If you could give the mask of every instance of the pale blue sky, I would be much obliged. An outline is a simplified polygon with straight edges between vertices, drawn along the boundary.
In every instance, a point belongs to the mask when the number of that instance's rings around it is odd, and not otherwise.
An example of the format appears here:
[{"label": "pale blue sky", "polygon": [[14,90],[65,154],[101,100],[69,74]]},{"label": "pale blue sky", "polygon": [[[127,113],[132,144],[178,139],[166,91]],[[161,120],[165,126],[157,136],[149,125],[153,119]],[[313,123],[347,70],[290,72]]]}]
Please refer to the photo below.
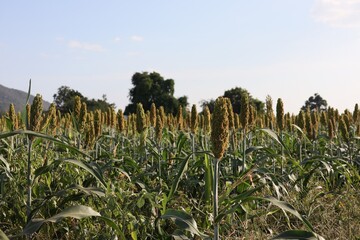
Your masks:
[{"label": "pale blue sky", "polygon": [[346,108],[352,110],[355,104],[360,102],[360,0],[229,0],[225,1],[203,0],[162,1],[158,0],[117,1],[75,0],[52,1],[46,0],[22,1],[16,0],[0,0],[0,84],[27,91],[29,78],[32,78],[32,94],[39,93],[48,101],[53,101],[52,96],[60,86],[66,85],[91,98],[100,98],[104,94],[122,110],[128,103],[128,94],[131,87],[131,77],[135,72],[156,71],[166,78],[175,79],[175,96],[187,95],[191,104],[198,104],[201,100],[215,98],[233,87],[245,88],[255,97],[264,101],[267,94],[272,97],[275,105],[277,98],[283,98],[285,110],[296,114],[307,98],[317,92],[332,106],[342,111]]}]

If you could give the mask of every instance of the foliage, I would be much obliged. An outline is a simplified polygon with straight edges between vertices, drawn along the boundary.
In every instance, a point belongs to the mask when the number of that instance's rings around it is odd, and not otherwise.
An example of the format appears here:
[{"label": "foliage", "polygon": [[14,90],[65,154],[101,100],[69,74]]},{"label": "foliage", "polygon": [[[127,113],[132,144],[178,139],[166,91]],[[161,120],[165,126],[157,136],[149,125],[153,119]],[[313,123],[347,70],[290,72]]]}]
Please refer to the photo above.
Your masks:
[{"label": "foliage", "polygon": [[[85,109],[80,100],[77,111],[62,115],[39,113],[38,100],[29,108],[30,118],[34,117],[32,131],[25,129],[26,114],[0,118],[0,238],[7,239],[212,239],[216,228],[220,239],[354,239],[360,238],[360,196],[358,190],[360,186],[360,145],[359,118],[348,112],[337,114],[331,109],[325,109],[323,117],[307,112],[312,135],[308,134],[306,128],[294,124],[300,115],[292,117],[282,113],[281,103],[271,129],[262,126],[265,115],[254,114],[256,120],[242,121],[246,126],[227,124],[230,108],[226,100],[211,119],[207,111],[195,118],[196,110],[192,111],[193,118],[185,116],[180,130],[177,116],[165,113],[159,108],[147,113],[139,106],[138,114],[132,114],[125,118],[120,110],[117,115],[111,110],[93,112]],[[226,143],[226,147],[221,149],[221,161],[213,160],[219,156],[213,145]],[[242,109],[248,109],[248,100],[244,99]],[[213,209],[217,201],[218,211],[214,216]],[[18,123],[18,129],[13,128]]]},{"label": "foliage", "polygon": [[98,110],[107,111],[108,108],[114,108],[116,104],[112,103],[108,103],[107,100],[106,95],[103,95],[103,97],[104,98],[95,100],[96,99],[89,99],[81,94],[79,91],[69,88],[71,87],[65,86],[61,86],[60,88],[59,86],[57,93],[53,95],[54,101],[58,110],[62,113],[67,113],[71,112],[74,108],[75,104],[75,97],[78,96],[80,97],[81,101],[86,103],[87,107],[88,110],[93,111]]},{"label": "foliage", "polygon": [[[241,105],[242,97],[243,97],[245,93],[249,98],[249,102],[251,106],[255,107],[256,111],[259,113],[264,113],[264,106],[265,106],[264,102],[252,97],[247,90],[239,87],[236,87],[231,89],[224,92],[223,97],[229,98],[232,104],[233,109],[234,113],[240,114]],[[209,100],[203,100],[201,103],[202,109],[206,106],[208,106],[211,113],[213,112],[215,104],[215,100],[211,99]]]},{"label": "foliage", "polygon": [[313,94],[315,95],[309,97],[309,99],[304,102],[306,103],[302,106],[301,110],[305,110],[304,111],[308,108],[312,111],[313,110],[321,111],[326,109],[328,105],[326,100],[321,97],[318,93]]},{"label": "foliage", "polygon": [[126,115],[136,112],[136,106],[139,102],[142,104],[145,111],[150,110],[152,102],[157,106],[163,106],[166,113],[176,113],[180,105],[184,107],[188,105],[187,97],[185,96],[181,97],[177,99],[174,96],[174,87],[175,83],[173,79],[164,79],[159,73],[155,72],[150,73],[146,72],[141,73],[137,72],[132,77],[132,82],[133,88],[131,88],[129,94],[130,104],[126,106],[124,113]]}]

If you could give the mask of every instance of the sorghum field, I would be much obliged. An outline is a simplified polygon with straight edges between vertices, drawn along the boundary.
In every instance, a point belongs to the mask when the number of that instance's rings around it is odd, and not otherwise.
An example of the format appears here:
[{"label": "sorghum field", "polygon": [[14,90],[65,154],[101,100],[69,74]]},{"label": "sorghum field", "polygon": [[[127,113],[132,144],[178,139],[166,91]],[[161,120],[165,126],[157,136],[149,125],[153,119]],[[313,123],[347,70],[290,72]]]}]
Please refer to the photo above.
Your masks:
[{"label": "sorghum field", "polygon": [[61,115],[53,104],[47,112],[43,112],[41,95],[37,95],[32,103],[21,113],[16,113],[12,104],[0,121],[0,239],[220,239],[360,239],[360,115],[357,104],[351,112],[347,110],[342,113],[332,108],[322,111],[301,111],[296,115],[285,114],[282,101],[278,98],[274,111],[271,98],[266,99],[266,113],[258,113],[249,105],[248,98],[243,98],[240,113],[235,115],[227,98],[217,98],[212,115],[207,108],[198,113],[195,104],[190,110],[180,109],[177,115],[165,114],[162,107],[153,105],[150,111],[144,112],[141,104],[137,104],[137,113],[125,118],[121,110],[110,109],[106,112],[88,112],[86,105],[76,98],[72,114]]}]

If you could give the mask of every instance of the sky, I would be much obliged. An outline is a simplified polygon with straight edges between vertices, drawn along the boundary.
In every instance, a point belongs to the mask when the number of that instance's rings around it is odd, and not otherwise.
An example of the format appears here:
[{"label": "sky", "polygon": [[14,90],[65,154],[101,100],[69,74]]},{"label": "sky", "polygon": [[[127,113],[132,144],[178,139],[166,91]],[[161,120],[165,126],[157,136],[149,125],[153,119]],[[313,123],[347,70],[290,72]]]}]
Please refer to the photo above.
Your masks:
[{"label": "sky", "polygon": [[136,72],[158,72],[166,79],[175,79],[175,97],[186,95],[190,104],[198,104],[203,100],[215,99],[227,90],[238,87],[248,90],[253,97],[264,101],[267,95],[272,96],[274,107],[278,98],[283,99],[285,111],[296,114],[307,99],[318,92],[330,105],[342,111],[346,109],[353,110],[355,104],[360,102],[360,0],[180,0],[165,1],[157,0],[64,0],[60,1],[38,0],[0,0],[0,85],[27,91],[30,78],[32,82],[32,94],[40,93],[45,100],[52,102],[53,96],[61,86],[68,86],[90,98],[101,99],[104,93],[109,101],[123,110],[129,102],[128,98],[132,75]]}]

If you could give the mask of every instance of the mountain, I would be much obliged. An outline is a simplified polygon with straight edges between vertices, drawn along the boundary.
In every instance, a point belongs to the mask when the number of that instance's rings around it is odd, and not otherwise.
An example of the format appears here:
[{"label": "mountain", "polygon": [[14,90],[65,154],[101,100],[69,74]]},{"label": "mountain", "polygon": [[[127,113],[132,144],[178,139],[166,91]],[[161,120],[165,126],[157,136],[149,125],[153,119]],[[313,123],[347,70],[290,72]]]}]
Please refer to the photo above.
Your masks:
[{"label": "mountain", "polygon": [[[9,106],[12,102],[15,106],[16,113],[17,112],[19,112],[23,110],[25,106],[28,93],[20,90],[14,89],[13,89],[6,87],[0,84],[0,113],[8,112]],[[50,104],[49,102],[45,101],[43,101],[43,109],[46,110],[49,108]],[[32,102],[34,97],[35,96],[31,95],[29,101],[30,105]]]}]

